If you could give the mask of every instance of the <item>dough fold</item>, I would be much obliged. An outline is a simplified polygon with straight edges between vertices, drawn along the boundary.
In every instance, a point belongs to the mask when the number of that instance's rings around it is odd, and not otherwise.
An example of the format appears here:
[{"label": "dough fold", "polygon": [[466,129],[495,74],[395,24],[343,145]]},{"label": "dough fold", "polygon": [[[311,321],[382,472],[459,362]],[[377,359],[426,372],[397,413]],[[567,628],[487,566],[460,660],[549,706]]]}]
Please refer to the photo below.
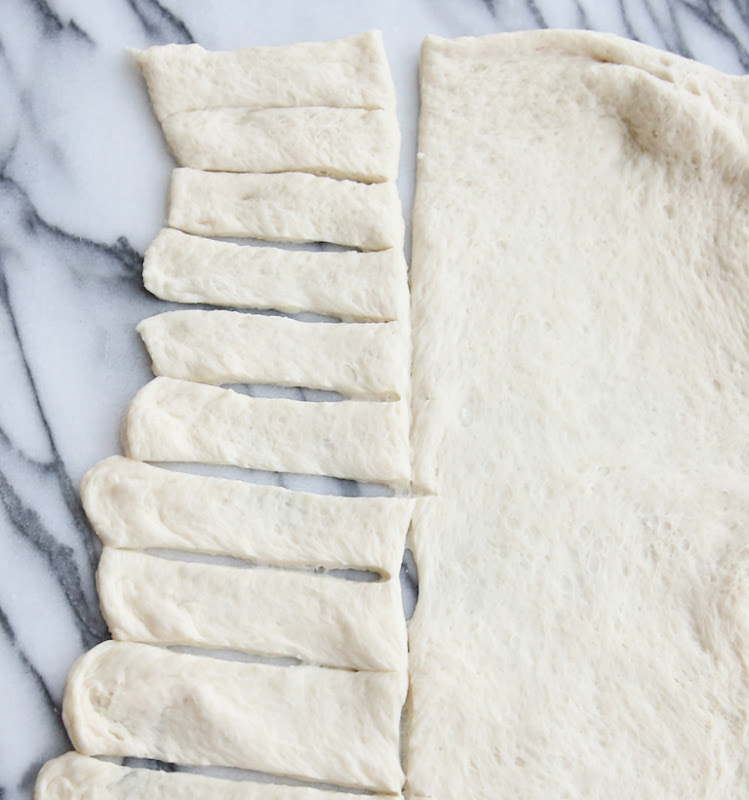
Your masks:
[{"label": "dough fold", "polygon": [[372,251],[404,246],[404,222],[395,183],[365,184],[293,172],[266,174],[208,172],[178,167],[173,171],[170,184],[167,224],[184,232],[206,236],[245,237],[282,242],[327,242]]},{"label": "dough fold", "polygon": [[[262,783],[246,780],[221,779],[183,772],[166,772],[156,769],[128,768],[72,752],[46,762],[37,778],[34,800],[331,800],[331,792],[314,788]],[[360,800],[361,794],[335,793],[334,800]],[[391,796],[377,795],[373,800],[396,800]]]},{"label": "dough fold", "polygon": [[306,666],[282,667],[181,654],[148,645],[110,641],[100,644],[77,660],[68,678],[63,703],[63,720],[75,749],[83,755],[129,756],[156,759],[187,765],[231,766],[308,780],[389,793],[400,793],[403,778],[398,757],[399,722],[404,693],[402,677],[395,672],[355,672]]},{"label": "dough fold", "polygon": [[749,416],[749,196],[746,106],[749,82],[615,37],[560,31],[504,35],[450,42],[428,37],[422,49],[418,177],[413,219],[412,295],[414,483],[435,493],[416,503],[411,535],[419,573],[419,599],[409,630],[408,794],[433,800],[571,797],[674,800],[749,796],[746,710],[749,706]]},{"label": "dough fold", "polygon": [[97,464],[84,476],[80,491],[88,519],[105,545],[118,548],[186,550],[247,559],[271,565],[361,569],[378,572],[385,578],[398,576],[414,501],[396,498],[353,498],[310,494],[240,481],[185,474],[114,455]]},{"label": "dough fold", "polygon": [[374,252],[321,252],[289,251],[272,247],[253,247],[215,241],[168,228],[160,232],[145,252],[143,278],[146,288],[161,299],[184,303],[204,303],[245,308],[274,309],[289,313],[308,311],[359,321],[388,321],[407,318],[409,300],[406,264],[401,250],[397,248]]},{"label": "dough fold", "polygon": [[122,428],[123,448],[127,456],[144,461],[200,462],[274,471],[322,475],[355,480],[386,483],[396,487],[405,487],[410,479],[409,414],[406,403],[352,401],[315,403],[280,399],[252,398],[234,391],[160,376],[139,391],[126,412]]},{"label": "dough fold", "polygon": [[104,547],[98,569],[97,582],[102,611],[114,639],[164,645],[183,645],[220,650],[225,649],[263,656],[286,656],[317,665],[376,671],[406,671],[406,632],[398,577],[377,583],[353,581],[327,575],[265,568],[247,568],[171,560],[155,556]]},{"label": "dough fold", "polygon": [[251,110],[239,108],[219,108],[176,113],[164,120],[162,126],[169,147],[180,166],[213,171],[272,173],[294,171],[371,183],[396,180],[401,138],[395,112],[378,110],[303,107],[294,108]]},{"label": "dough fold", "polygon": [[410,379],[410,355],[407,335],[400,323],[308,323],[277,317],[236,312],[191,310],[168,312],[145,319],[137,327],[152,360],[153,371],[156,375],[214,384],[246,383],[304,387],[335,391],[351,397],[371,399],[396,400],[406,396]]},{"label": "dough fold", "polygon": [[328,42],[295,44],[272,47],[254,47],[232,52],[208,51],[196,44],[155,46],[132,54],[146,81],[156,117],[163,122],[168,116],[177,112],[220,107],[265,108],[304,106],[322,106],[379,109],[394,109],[395,94],[380,31],[369,32]]}]

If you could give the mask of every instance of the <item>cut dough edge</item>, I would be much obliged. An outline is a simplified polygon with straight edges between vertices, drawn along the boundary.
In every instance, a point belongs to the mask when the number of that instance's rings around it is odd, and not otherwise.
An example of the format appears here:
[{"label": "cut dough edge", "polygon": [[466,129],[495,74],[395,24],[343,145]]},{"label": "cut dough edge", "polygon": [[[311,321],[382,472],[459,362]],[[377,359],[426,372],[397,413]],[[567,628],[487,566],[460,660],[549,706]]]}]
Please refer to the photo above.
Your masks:
[{"label": "cut dough edge", "polygon": [[207,172],[186,168],[178,168],[173,171],[169,191],[167,224],[184,232],[206,236],[245,237],[278,242],[325,242],[352,247],[365,251],[376,251],[403,246],[404,222],[396,185],[392,183],[366,184],[293,172],[270,174]]},{"label": "cut dough edge", "polygon": [[138,460],[162,462],[195,462],[230,465],[271,471],[321,475],[367,482],[378,482],[405,489],[410,479],[409,411],[406,402],[345,401],[316,403],[279,399],[252,398],[231,390],[159,376],[140,390],[130,405],[123,420],[122,439],[125,455]]},{"label": "cut dough edge", "polygon": [[312,388],[332,391],[362,399],[398,400],[405,396],[410,378],[410,357],[407,333],[399,323],[310,323],[276,317],[228,311],[187,310],[167,312],[143,320],[137,327],[151,358],[155,375],[213,384],[249,383]]},{"label": "cut dough edge", "polygon": [[324,177],[374,183],[396,180],[400,147],[400,135],[397,118],[393,112],[377,110],[302,107],[297,108],[251,110],[236,108],[219,108],[175,113],[163,122],[162,126],[169,148],[181,166],[210,171],[263,173],[304,172]]},{"label": "cut dough edge", "polygon": [[398,577],[377,583],[348,580],[321,574],[187,562],[104,547],[96,577],[102,612],[115,640],[164,645],[180,645],[219,650],[230,650],[267,657],[293,657],[307,664],[361,670],[406,672],[407,655],[406,632]]},{"label": "cut dough edge", "polygon": [[[362,794],[334,793],[321,789],[211,777],[185,772],[166,772],[156,769],[125,767],[73,752],[69,752],[47,762],[40,771],[35,787],[34,800],[174,800],[178,797],[182,800],[361,800]],[[372,800],[401,800],[391,795],[375,795]]]},{"label": "cut dough edge", "polygon": [[281,667],[175,653],[152,645],[110,642],[100,644],[79,658],[68,676],[63,703],[63,720],[75,749],[83,755],[133,756],[196,766],[228,766],[359,789],[398,794],[404,781],[398,754],[400,714],[405,694],[404,676],[394,672],[356,672],[307,666]]},{"label": "cut dough edge", "polygon": [[414,501],[400,498],[353,498],[312,494],[236,480],[185,474],[115,455],[95,465],[84,477],[80,495],[89,521],[104,544],[115,548],[184,550],[241,558],[272,565],[362,569],[378,572],[386,579],[398,576]]},{"label": "cut dough edge", "polygon": [[166,227],[161,231],[147,249],[144,260],[143,279],[147,289],[161,299],[184,303],[205,303],[245,308],[272,309],[289,313],[309,311],[365,322],[389,321],[408,318],[407,266],[401,249],[395,248],[372,252],[315,252],[289,251],[269,246],[255,247],[215,241]]},{"label": "cut dough edge", "polygon": [[156,46],[143,51],[130,51],[146,81],[155,115],[161,121],[177,112],[216,107],[260,108],[310,106],[395,109],[395,92],[380,31],[369,32],[327,42],[301,43],[271,47],[254,47],[232,52],[209,51],[196,44]]}]

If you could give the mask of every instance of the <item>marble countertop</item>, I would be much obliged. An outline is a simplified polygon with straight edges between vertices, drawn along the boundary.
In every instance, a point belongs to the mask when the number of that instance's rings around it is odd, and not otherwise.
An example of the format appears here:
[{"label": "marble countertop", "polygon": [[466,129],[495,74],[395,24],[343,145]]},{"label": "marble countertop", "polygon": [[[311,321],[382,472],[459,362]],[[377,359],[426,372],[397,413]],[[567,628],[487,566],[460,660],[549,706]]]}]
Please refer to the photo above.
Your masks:
[{"label": "marble countertop", "polygon": [[[542,27],[582,27],[617,33],[694,58],[735,74],[749,70],[749,4],[744,0],[317,0],[224,0],[219,4],[194,0],[3,0],[0,15],[0,460],[0,799],[29,798],[39,765],[70,747],[59,716],[64,679],[75,657],[108,635],[96,603],[93,576],[98,550],[81,508],[76,488],[84,472],[98,460],[119,451],[118,426],[125,406],[150,376],[147,358],[134,328],[139,319],[169,307],[146,293],[140,281],[141,254],[163,222],[167,182],[173,165],[151,113],[144,87],[124,49],[171,42],[198,42],[213,50],[331,39],[372,28],[382,29],[398,93],[403,142],[400,188],[407,213],[413,193],[417,114],[417,71],[419,44],[427,32],[449,37]],[[353,485],[322,486],[298,481],[296,487],[356,493]]]}]

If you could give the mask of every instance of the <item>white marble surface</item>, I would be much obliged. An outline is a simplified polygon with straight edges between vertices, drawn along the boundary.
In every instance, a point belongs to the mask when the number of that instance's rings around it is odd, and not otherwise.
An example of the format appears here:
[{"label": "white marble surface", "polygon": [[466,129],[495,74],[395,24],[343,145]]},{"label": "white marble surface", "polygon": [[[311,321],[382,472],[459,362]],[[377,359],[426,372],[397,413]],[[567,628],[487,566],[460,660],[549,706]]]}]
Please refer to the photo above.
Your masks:
[{"label": "white marble surface", "polygon": [[[400,187],[407,211],[413,194],[419,41],[429,32],[450,37],[538,27],[588,27],[622,34],[687,55],[731,72],[749,70],[749,3],[745,0],[295,0],[222,0],[221,4],[194,0],[6,0],[0,2],[0,550],[0,798],[29,798],[39,764],[69,747],[59,716],[63,681],[74,657],[107,635],[95,601],[92,575],[98,551],[81,509],[76,487],[85,469],[118,449],[118,424],[126,404],[149,377],[147,359],[133,327],[141,318],[168,307],[145,293],[140,282],[141,254],[162,223],[171,162],[149,109],[146,92],[123,49],[159,43],[197,41],[207,47],[223,49],[333,38],[375,27],[383,30],[398,93],[403,145]],[[309,488],[352,493],[357,486],[319,482]],[[302,489],[308,482],[295,478],[293,485]]]}]

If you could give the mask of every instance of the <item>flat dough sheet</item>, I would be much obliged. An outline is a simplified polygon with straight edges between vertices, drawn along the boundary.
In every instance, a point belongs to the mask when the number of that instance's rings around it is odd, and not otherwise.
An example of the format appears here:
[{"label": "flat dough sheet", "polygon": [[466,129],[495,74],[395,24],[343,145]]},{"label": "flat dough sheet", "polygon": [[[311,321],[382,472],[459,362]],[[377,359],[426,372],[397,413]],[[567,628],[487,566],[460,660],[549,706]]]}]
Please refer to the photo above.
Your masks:
[{"label": "flat dough sheet", "polygon": [[401,248],[372,252],[319,252],[291,251],[268,246],[256,247],[216,241],[167,228],[158,234],[145,253],[143,275],[145,287],[161,299],[183,303],[201,303],[242,308],[273,309],[290,313],[308,311],[361,321],[388,321],[407,318],[409,300],[406,263]]},{"label": "flat dough sheet", "polygon": [[411,682],[407,785],[413,797],[486,799],[746,797],[749,793],[749,671],[749,416],[749,214],[748,81],[620,39],[579,32],[536,32],[451,41],[428,38],[422,52],[422,95],[412,271],[414,481],[437,495],[420,500],[412,528],[421,592],[409,633]]},{"label": "flat dough sheet", "polygon": [[[182,772],[165,772],[161,770],[125,767],[74,753],[67,753],[48,762],[40,771],[35,790],[35,800],[331,800],[330,792],[314,788],[262,783],[248,780],[221,779]],[[360,800],[361,794],[335,793],[333,800]],[[376,795],[372,800],[386,800],[386,796]],[[387,800],[398,800],[388,794]]]},{"label": "flat dough sheet", "polygon": [[394,183],[367,184],[294,172],[274,174],[207,172],[186,168],[173,170],[169,192],[168,225],[188,233],[206,236],[245,237],[281,242],[325,242],[371,251],[403,246],[404,224],[397,189]]},{"label": "flat dough sheet", "polygon": [[386,578],[398,575],[413,505],[411,499],[325,496],[239,481],[185,474],[114,455],[97,464],[85,476],[80,490],[87,517],[104,544],[115,548],[184,550],[245,559],[261,564],[371,570]]},{"label": "flat dough sheet", "polygon": [[368,482],[381,482],[401,489],[408,485],[410,477],[409,412],[407,403],[366,401],[316,402],[250,397],[232,390],[159,376],[142,388],[130,404],[122,423],[123,450],[128,457],[144,461],[181,462],[227,465],[270,471],[321,475]]},{"label": "flat dough sheet", "polygon": [[77,661],[69,675],[63,703],[63,719],[74,748],[83,755],[134,756],[196,766],[205,765],[237,767],[347,787],[398,794],[403,778],[398,753],[400,715],[405,691],[402,675],[392,672],[361,672],[305,666],[289,667],[240,662],[176,653],[150,645],[109,641],[96,646]]},{"label": "flat dough sheet", "polygon": [[97,572],[97,584],[102,612],[114,639],[162,645],[182,645],[217,650],[229,650],[267,657],[292,657],[306,663],[359,670],[400,671],[405,675],[407,654],[405,621],[398,577],[379,582],[365,582],[309,572],[188,562],[104,547]]}]

